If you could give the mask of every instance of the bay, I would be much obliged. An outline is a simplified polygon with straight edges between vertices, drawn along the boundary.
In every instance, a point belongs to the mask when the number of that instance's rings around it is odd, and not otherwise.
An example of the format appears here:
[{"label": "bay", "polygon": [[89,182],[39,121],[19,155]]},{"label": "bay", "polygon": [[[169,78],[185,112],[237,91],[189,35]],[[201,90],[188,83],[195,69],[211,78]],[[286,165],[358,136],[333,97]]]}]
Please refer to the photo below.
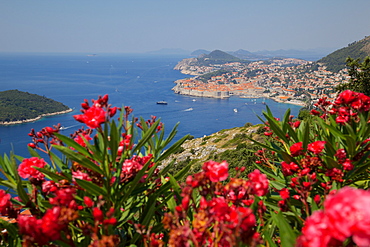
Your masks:
[{"label": "bay", "polygon": [[[61,132],[67,136],[83,125],[73,120],[73,115],[80,114],[80,105],[84,99],[95,99],[100,95],[108,94],[110,103],[114,106],[131,106],[134,110],[133,114],[137,117],[141,116],[148,120],[153,115],[161,119],[168,133],[176,123],[180,122],[178,129],[177,140],[188,133],[197,138],[225,129],[241,126],[248,122],[254,124],[261,123],[258,117],[265,108],[264,99],[248,99],[233,97],[226,99],[200,98],[174,94],[171,88],[175,85],[173,81],[188,77],[173,69],[177,62],[186,57],[175,55],[121,54],[99,54],[95,56],[88,56],[84,54],[70,54],[0,53],[0,91],[15,89],[44,96],[63,103],[73,109],[71,113],[44,118],[35,122],[9,126],[0,126],[0,155],[8,154],[13,150],[15,154],[25,157],[29,156],[26,145],[32,140],[27,135],[33,127],[37,131],[47,126],[51,126],[59,123],[67,129]],[[289,107],[296,117],[301,107],[295,105],[278,103],[265,98],[266,103],[274,113],[275,117],[281,117]],[[155,102],[165,100],[168,105],[159,105]]]}]

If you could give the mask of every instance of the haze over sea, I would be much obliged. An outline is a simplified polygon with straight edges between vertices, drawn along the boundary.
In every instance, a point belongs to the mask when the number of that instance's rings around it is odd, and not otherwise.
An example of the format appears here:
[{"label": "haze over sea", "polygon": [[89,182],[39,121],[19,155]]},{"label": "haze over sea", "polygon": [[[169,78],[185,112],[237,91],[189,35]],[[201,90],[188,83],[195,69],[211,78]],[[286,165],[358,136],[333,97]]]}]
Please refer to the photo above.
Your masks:
[{"label": "haze over sea", "polygon": [[[225,129],[242,126],[247,122],[257,124],[261,122],[257,117],[265,108],[261,98],[256,100],[233,97],[227,99],[199,98],[174,94],[171,89],[174,85],[174,80],[190,77],[172,69],[178,62],[185,57],[177,55],[122,54],[116,55],[100,54],[96,56],[88,56],[84,54],[30,54],[20,53],[16,54],[2,53],[0,57],[0,91],[15,89],[44,96],[63,103],[73,109],[71,113],[44,118],[36,122],[9,126],[0,126],[0,155],[7,154],[12,150],[18,155],[28,157],[27,144],[32,140],[27,135],[33,127],[37,131],[47,126],[51,126],[58,123],[67,128],[61,133],[68,135],[83,125],[74,120],[73,115],[80,114],[80,105],[84,99],[95,99],[100,95],[108,94],[110,103],[114,106],[130,105],[134,110],[133,114],[137,117],[141,116],[148,120],[151,115],[160,117],[168,133],[176,123],[181,122],[178,129],[177,140],[188,133],[197,138]],[[300,107],[294,105],[277,103],[271,100],[265,99],[266,103],[277,117],[282,117],[287,108],[291,108],[292,114],[297,116]],[[169,105],[157,105],[156,101],[167,101]]]}]

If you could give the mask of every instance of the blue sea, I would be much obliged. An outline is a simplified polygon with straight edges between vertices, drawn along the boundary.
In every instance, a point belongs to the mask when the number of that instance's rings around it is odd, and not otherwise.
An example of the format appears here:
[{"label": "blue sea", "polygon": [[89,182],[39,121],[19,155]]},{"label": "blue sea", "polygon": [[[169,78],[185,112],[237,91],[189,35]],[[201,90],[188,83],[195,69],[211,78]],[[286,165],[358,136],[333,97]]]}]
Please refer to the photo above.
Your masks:
[{"label": "blue sea", "polygon": [[[175,80],[190,77],[172,69],[176,64],[185,57],[177,55],[118,54],[99,54],[95,56],[87,56],[87,54],[70,54],[0,53],[0,91],[15,89],[44,96],[63,103],[73,109],[71,113],[44,118],[38,121],[19,125],[5,126],[0,126],[0,155],[8,154],[13,150],[15,154],[28,157],[27,145],[31,140],[27,135],[33,127],[37,131],[47,126],[51,126],[59,123],[68,129],[62,131],[63,134],[68,135],[83,125],[74,120],[73,116],[80,113],[80,105],[84,99],[95,99],[100,95],[108,94],[110,103],[114,106],[130,106],[134,109],[133,116],[149,119],[151,115],[161,118],[168,133],[176,123],[180,122],[177,139],[189,134],[197,138],[225,129],[241,126],[248,122],[255,124],[261,123],[257,116],[260,116],[265,107],[262,103],[264,99],[247,99],[236,97],[225,99],[201,98],[178,95],[171,90]],[[287,109],[291,108],[292,114],[297,116],[300,107],[294,105],[277,103],[271,100],[265,99],[267,104],[277,117],[281,117]],[[155,103],[162,100],[169,103],[166,105],[159,105]]]}]

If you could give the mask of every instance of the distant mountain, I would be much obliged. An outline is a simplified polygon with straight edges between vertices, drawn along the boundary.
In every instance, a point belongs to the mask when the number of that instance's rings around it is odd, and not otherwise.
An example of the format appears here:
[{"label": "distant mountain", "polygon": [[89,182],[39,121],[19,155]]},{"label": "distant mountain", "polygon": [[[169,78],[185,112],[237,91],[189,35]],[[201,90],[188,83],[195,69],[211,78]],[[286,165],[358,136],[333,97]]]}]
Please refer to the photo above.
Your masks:
[{"label": "distant mountain", "polygon": [[154,51],[150,51],[146,53],[149,54],[157,54],[162,55],[160,54],[167,55],[190,55],[190,51],[178,48],[173,48],[175,49],[169,48],[165,48],[158,50]]},{"label": "distant mountain", "polygon": [[321,63],[322,63],[326,65],[328,70],[335,72],[336,72],[346,67],[346,58],[351,57],[351,58],[363,60],[366,56],[370,56],[370,36],[368,36],[363,39],[359,41],[356,41],[352,43],[348,44],[348,46],[335,51],[332,53],[321,59],[316,62]]},{"label": "distant mountain", "polygon": [[334,49],[330,49],[328,48],[326,49],[320,49],[300,50],[293,50],[295,49],[283,50],[284,49],[270,51],[266,50],[265,50],[254,52],[254,54],[264,56],[269,58],[274,57],[290,58],[294,58],[301,59],[309,61],[316,61],[331,52]]},{"label": "distant mountain", "polygon": [[194,56],[198,56],[204,54],[209,55],[207,54],[211,53],[210,51],[202,49],[200,49],[193,51],[190,55]]},{"label": "distant mountain", "polygon": [[227,52],[230,54],[241,59],[254,60],[260,60],[267,59],[267,57],[263,55],[253,53],[246,50],[240,49],[234,52]]}]

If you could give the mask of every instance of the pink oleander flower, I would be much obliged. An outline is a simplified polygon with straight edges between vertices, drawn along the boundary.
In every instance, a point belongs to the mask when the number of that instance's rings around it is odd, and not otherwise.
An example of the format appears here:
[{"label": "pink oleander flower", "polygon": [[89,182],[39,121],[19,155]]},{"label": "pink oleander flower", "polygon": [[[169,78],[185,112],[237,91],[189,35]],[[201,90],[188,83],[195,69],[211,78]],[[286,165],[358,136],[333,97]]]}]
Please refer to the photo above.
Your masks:
[{"label": "pink oleander flower", "polygon": [[224,161],[220,163],[213,161],[209,161],[204,163],[203,167],[202,167],[207,177],[213,182],[217,182],[226,180],[229,174],[228,173],[228,163],[225,161]]},{"label": "pink oleander flower", "polygon": [[72,188],[62,188],[64,189],[59,189],[55,191],[56,196],[54,197],[49,199],[49,200],[52,205],[63,206],[69,207],[75,204],[75,202],[74,198],[76,193],[76,189]]},{"label": "pink oleander flower", "polygon": [[281,162],[282,170],[282,171],[285,176],[289,176],[294,174],[295,173],[299,170],[299,166],[293,162],[290,162],[289,164],[284,161]]},{"label": "pink oleander flower", "polygon": [[72,171],[72,177],[74,181],[75,179],[76,178],[82,180],[88,181],[92,181],[92,180],[88,174],[80,171],[75,171],[77,172]]},{"label": "pink oleander flower", "polygon": [[6,193],[4,190],[0,190],[0,215],[7,215],[7,212],[10,206],[11,206],[11,202],[10,201],[11,195]]},{"label": "pink oleander flower", "polygon": [[291,155],[294,157],[298,156],[304,153],[303,152],[302,142],[298,142],[298,143],[293,144],[290,148]]},{"label": "pink oleander flower", "polygon": [[290,193],[288,189],[286,188],[284,188],[279,191],[280,197],[284,200],[288,199],[290,197]]},{"label": "pink oleander flower", "polygon": [[349,104],[351,103],[356,99],[357,93],[350,90],[346,90],[339,94],[339,95],[335,101],[335,104]]},{"label": "pink oleander flower", "polygon": [[84,114],[78,115],[74,115],[74,118],[78,121],[84,123],[90,128],[97,128],[101,126],[101,124],[102,124],[107,121],[107,114],[105,110],[99,107],[90,107],[90,108],[84,111]]},{"label": "pink oleander flower", "polygon": [[55,192],[57,189],[58,191],[58,184],[57,184],[53,181],[44,181],[42,184],[42,192],[46,193]]},{"label": "pink oleander flower", "polygon": [[85,140],[88,142],[93,139],[87,134],[85,133],[81,133],[76,137],[74,139],[75,143],[76,142],[80,145],[84,147],[86,147],[87,146],[85,142]]},{"label": "pink oleander flower", "polygon": [[38,179],[42,179],[45,177],[43,173],[40,172],[34,168],[32,167],[37,167],[41,168],[45,167],[46,163],[44,160],[36,157],[30,157],[32,158],[24,159],[22,162],[19,166],[18,168],[18,172],[21,178],[27,178],[32,177]]},{"label": "pink oleander flower", "polygon": [[370,205],[370,191],[359,189],[355,189],[350,187],[346,187],[328,196],[324,203],[324,210],[317,211],[307,219],[302,230],[302,236],[299,237],[298,242],[298,246],[340,246],[348,238],[352,238],[353,242],[358,246],[370,246],[370,209],[365,205]]},{"label": "pink oleander flower", "polygon": [[255,195],[259,196],[263,196],[267,194],[268,192],[269,186],[269,182],[266,175],[261,173],[258,169],[255,169],[254,171],[248,174],[249,182],[251,182],[252,190]]},{"label": "pink oleander flower", "polygon": [[326,141],[315,141],[315,142],[308,144],[308,145],[307,149],[311,152],[312,152],[317,155],[321,153],[325,147]]}]

